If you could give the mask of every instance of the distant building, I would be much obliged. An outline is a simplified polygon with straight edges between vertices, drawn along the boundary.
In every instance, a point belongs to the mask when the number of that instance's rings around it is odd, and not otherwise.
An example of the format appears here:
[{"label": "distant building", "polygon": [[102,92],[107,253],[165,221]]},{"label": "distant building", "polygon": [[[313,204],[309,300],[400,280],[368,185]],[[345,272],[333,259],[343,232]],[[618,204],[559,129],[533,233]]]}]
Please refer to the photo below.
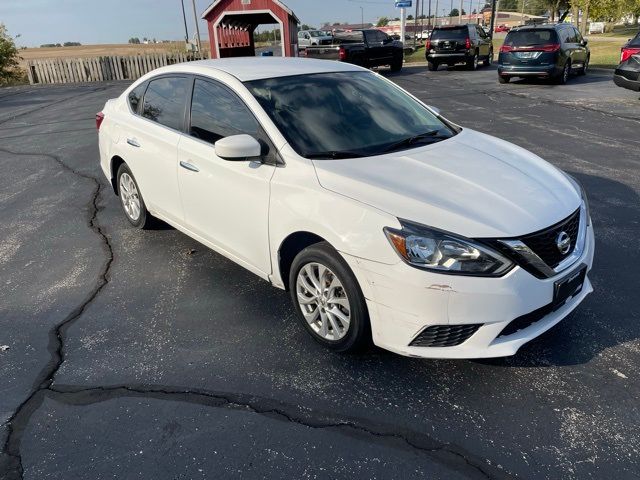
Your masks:
[{"label": "distant building", "polygon": [[349,32],[354,30],[369,29],[373,28],[373,24],[369,23],[359,24],[345,24],[333,25],[326,23],[321,27],[321,30],[326,31],[330,31],[334,33],[337,32]]}]

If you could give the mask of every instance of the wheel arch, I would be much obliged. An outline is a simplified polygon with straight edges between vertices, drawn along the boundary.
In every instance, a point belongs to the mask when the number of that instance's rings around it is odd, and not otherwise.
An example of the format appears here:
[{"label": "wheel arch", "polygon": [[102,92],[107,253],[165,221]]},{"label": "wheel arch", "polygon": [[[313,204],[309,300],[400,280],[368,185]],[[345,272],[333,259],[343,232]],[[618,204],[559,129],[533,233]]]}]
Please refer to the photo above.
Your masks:
[{"label": "wheel arch", "polygon": [[[316,243],[323,242],[331,243],[321,236],[308,231],[297,231],[288,235],[280,244],[278,251],[278,270],[285,289],[289,291],[289,272],[294,259],[304,249]],[[332,245],[334,249],[336,247]]]},{"label": "wheel arch", "polygon": [[118,195],[117,178],[117,174],[118,170],[122,164],[126,163],[122,157],[116,155],[111,158],[110,163],[110,175],[111,173],[110,181],[113,189],[116,196]]}]

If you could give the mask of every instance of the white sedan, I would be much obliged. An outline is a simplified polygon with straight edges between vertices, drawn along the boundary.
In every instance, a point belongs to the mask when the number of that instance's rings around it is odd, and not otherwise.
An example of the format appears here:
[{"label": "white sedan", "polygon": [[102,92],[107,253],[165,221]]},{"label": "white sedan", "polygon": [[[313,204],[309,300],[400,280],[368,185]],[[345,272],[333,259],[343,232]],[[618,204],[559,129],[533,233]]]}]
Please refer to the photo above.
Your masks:
[{"label": "white sedan", "polygon": [[289,293],[302,324],[314,339],[333,350],[346,351],[372,343],[400,354],[421,357],[466,358],[507,356],[566,317],[593,290],[587,275],[593,261],[594,239],[585,193],[574,179],[526,150],[496,138],[458,126],[384,77],[348,63],[288,58],[238,58],[181,64],[157,69],[138,80],[118,98],[109,100],[97,117],[101,166],[132,225],[144,229],[157,217]]}]

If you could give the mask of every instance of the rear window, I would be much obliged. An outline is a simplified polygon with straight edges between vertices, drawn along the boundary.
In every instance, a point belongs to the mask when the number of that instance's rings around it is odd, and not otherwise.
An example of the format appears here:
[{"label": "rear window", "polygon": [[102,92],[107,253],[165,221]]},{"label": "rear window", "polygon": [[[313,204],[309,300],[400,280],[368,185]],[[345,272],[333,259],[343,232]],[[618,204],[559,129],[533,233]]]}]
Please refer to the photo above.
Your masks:
[{"label": "rear window", "polygon": [[358,32],[338,33],[334,36],[333,44],[337,44],[359,43],[363,43],[363,31],[356,31]]},{"label": "rear window", "polygon": [[506,37],[504,44],[507,45],[516,47],[559,43],[557,35],[555,31],[550,29],[546,30],[540,29],[534,30],[521,30],[509,32]]},{"label": "rear window", "polygon": [[629,46],[636,47],[640,47],[640,33],[639,33],[629,42]]},{"label": "rear window", "polygon": [[460,27],[440,29],[434,29],[430,39],[434,40],[464,40],[469,37],[468,29],[465,25],[464,27]]}]

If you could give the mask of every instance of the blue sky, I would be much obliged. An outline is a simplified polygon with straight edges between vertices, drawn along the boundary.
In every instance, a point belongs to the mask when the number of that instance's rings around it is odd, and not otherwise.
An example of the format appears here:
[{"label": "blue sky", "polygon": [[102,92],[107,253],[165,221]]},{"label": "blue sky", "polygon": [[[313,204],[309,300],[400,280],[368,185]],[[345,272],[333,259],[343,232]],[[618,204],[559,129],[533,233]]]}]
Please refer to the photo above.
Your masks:
[{"label": "blue sky", "polygon": [[[45,43],[62,43],[66,41],[78,41],[84,44],[103,43],[123,43],[133,36],[177,40],[184,37],[180,0],[0,0],[0,21],[6,25],[12,35],[22,34],[17,41],[17,45],[36,46]],[[380,16],[398,16],[393,0],[283,0],[294,11],[302,22],[315,26],[327,21],[341,21],[359,23],[363,6],[365,21],[373,22]],[[184,0],[187,11],[189,32],[192,36],[194,22],[190,0]],[[210,0],[195,0],[199,15],[209,4]],[[205,24],[201,21],[201,36],[207,38]]]}]

